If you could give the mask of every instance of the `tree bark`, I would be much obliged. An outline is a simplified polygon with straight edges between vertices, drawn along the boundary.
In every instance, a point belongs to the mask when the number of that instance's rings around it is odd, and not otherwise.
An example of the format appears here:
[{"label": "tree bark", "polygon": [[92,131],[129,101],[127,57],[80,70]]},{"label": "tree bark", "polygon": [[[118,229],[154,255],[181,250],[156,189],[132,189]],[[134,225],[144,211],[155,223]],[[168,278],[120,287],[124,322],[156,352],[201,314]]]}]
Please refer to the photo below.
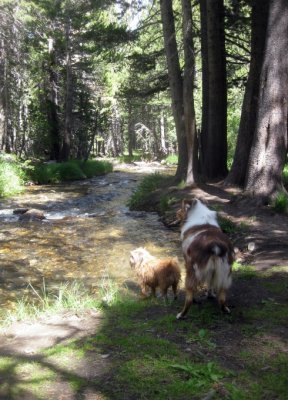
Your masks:
[{"label": "tree bark", "polygon": [[63,161],[69,161],[71,143],[72,129],[72,117],[73,99],[72,88],[73,82],[72,71],[71,48],[71,37],[70,39],[71,31],[71,21],[68,16],[66,24],[66,96],[65,107],[64,126],[64,130],[62,152],[62,157],[61,157]]},{"label": "tree bark", "polygon": [[244,186],[245,179],[247,171],[249,156],[255,130],[256,122],[255,116],[257,111],[261,69],[263,63],[268,14],[269,0],[263,0],[260,2],[256,0],[252,6],[251,27],[251,57],[249,74],[243,101],[241,117],[237,139],[236,147],[232,166],[224,184],[232,184]]},{"label": "tree bark", "polygon": [[[207,39],[207,53],[205,50],[205,45],[202,54],[208,57],[204,62],[207,82],[204,82],[203,86],[206,91],[204,95],[208,95],[208,105],[204,105],[207,110],[208,119],[202,127],[202,146],[203,174],[209,179],[224,178],[227,173],[227,102],[226,67],[225,45],[224,24],[224,9],[223,0],[206,0],[202,14],[202,20],[206,11],[207,31],[202,34],[203,41]],[[204,3],[201,1],[202,7]]]},{"label": "tree bark", "polygon": [[184,56],[185,64],[184,68],[183,89],[184,118],[185,124],[185,130],[187,145],[187,167],[186,184],[191,185],[195,184],[195,174],[194,174],[197,164],[195,157],[197,153],[195,150],[196,142],[196,126],[194,102],[194,87],[195,65],[194,44],[193,39],[192,16],[191,0],[182,0],[182,16],[184,51]]},{"label": "tree bark", "polygon": [[55,71],[56,59],[54,45],[54,39],[50,38],[48,40],[48,46],[49,58],[48,63],[49,85],[49,92],[47,112],[47,116],[50,133],[51,146],[50,153],[50,158],[59,161],[61,156],[61,141],[59,125],[58,110],[58,97],[57,80],[57,76]]},{"label": "tree bark", "polygon": [[176,172],[176,180],[186,179],[187,173],[187,162],[188,158],[186,137],[185,132],[183,98],[183,85],[181,73],[178,53],[176,39],[172,1],[170,0],[160,0],[160,5],[163,31],[164,43],[168,68],[169,82],[172,100],[172,108],[174,117],[176,133],[178,145],[178,164]]},{"label": "tree bark", "polygon": [[288,4],[287,0],[271,0],[270,3],[264,58],[260,80],[260,87],[256,128],[249,159],[245,190],[251,194],[265,201],[274,198],[280,190],[283,190],[282,179],[282,174],[287,152],[288,86],[288,59],[286,55],[288,51]]}]

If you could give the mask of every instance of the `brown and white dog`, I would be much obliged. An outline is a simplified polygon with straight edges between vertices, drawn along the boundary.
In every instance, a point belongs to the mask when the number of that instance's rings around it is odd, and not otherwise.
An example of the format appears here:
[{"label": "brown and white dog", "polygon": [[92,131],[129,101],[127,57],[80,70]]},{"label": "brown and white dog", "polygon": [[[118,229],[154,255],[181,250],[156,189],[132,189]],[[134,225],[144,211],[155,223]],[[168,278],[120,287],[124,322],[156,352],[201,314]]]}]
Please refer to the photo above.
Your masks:
[{"label": "brown and white dog", "polygon": [[198,286],[206,284],[210,290],[215,292],[219,303],[223,311],[230,312],[226,304],[226,293],[232,282],[231,269],[234,258],[234,253],[232,245],[228,237],[222,232],[217,221],[217,216],[216,212],[211,210],[198,199],[182,200],[182,207],[177,213],[177,218],[182,222],[181,233],[182,247],[185,263],[186,273],[185,288],[186,294],[185,305],[181,312],[177,314],[177,319],[183,318],[187,313],[193,301],[193,297]]},{"label": "brown and white dog", "polygon": [[177,258],[172,258],[158,259],[150,254],[145,248],[138,248],[130,252],[130,267],[135,270],[140,282],[141,289],[144,296],[147,296],[147,290],[149,286],[151,289],[152,295],[156,296],[156,288],[159,287],[163,296],[167,301],[167,295],[168,289],[171,285],[174,295],[175,300],[177,297],[177,289],[181,274]]}]

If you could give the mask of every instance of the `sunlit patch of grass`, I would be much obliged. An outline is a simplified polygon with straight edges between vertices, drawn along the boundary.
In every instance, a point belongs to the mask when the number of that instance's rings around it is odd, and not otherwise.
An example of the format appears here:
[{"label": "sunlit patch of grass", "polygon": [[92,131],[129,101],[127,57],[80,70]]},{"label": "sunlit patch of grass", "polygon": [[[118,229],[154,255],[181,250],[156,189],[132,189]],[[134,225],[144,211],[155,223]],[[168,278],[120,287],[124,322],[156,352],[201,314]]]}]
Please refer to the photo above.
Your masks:
[{"label": "sunlit patch of grass", "polygon": [[11,196],[15,194],[19,193],[24,190],[25,174],[19,163],[14,162],[0,161],[0,196],[3,197]]},{"label": "sunlit patch of grass", "polygon": [[204,363],[195,363],[187,360],[184,356],[180,362],[175,362],[174,358],[168,355],[157,358],[147,355],[146,357],[133,359],[126,362],[119,368],[119,373],[116,379],[116,383],[125,384],[130,398],[134,394],[145,393],[145,398],[170,399],[196,398],[193,396],[203,396],[212,390],[214,385],[221,381],[226,374],[212,362]]},{"label": "sunlit patch of grass", "polygon": [[129,154],[124,154],[119,157],[117,157],[117,160],[122,163],[132,163],[136,161],[141,161],[143,156],[143,154],[138,152],[134,152],[132,156],[127,155]]},{"label": "sunlit patch of grass", "polygon": [[48,385],[55,382],[56,372],[50,368],[45,366],[39,362],[33,360],[29,361],[20,358],[6,357],[0,357],[0,372],[1,376],[0,389],[0,397],[4,399],[20,398],[22,394],[25,398],[25,394],[30,393],[32,399],[35,395],[38,398],[47,398],[43,392]]},{"label": "sunlit patch of grass", "polygon": [[101,301],[102,305],[106,306],[110,306],[118,302],[120,298],[120,295],[119,288],[116,282],[113,281],[109,276],[105,275],[106,276],[103,276],[100,282],[99,294]]},{"label": "sunlit patch of grass", "polygon": [[17,301],[15,308],[2,313],[1,318],[2,325],[8,325],[14,322],[27,319],[29,320],[38,318],[45,314],[51,315],[56,312],[61,312],[67,310],[78,312],[89,309],[100,309],[101,298],[93,295],[90,292],[83,284],[76,281],[69,283],[62,283],[57,290],[49,290],[46,286],[44,279],[42,286],[38,291],[32,284],[29,284],[30,290],[30,294]]},{"label": "sunlit patch of grass", "polygon": [[258,274],[257,270],[253,266],[249,265],[243,265],[236,262],[234,262],[232,267],[232,271],[234,271],[234,276],[238,278],[239,279],[251,279],[257,276]]},{"label": "sunlit patch of grass", "polygon": [[[254,349],[249,350],[251,351],[241,352],[245,368],[245,370],[239,374],[237,381],[239,386],[243,387],[242,393],[245,394],[245,399],[252,400],[261,400],[265,398],[271,398],[279,400],[287,400],[288,378],[288,355],[285,353],[278,353],[266,354],[264,351],[260,354],[255,354]],[[236,396],[235,400],[238,399]]]},{"label": "sunlit patch of grass", "polygon": [[164,162],[165,160],[165,164],[172,165],[177,165],[178,163],[178,155],[169,155],[165,158]]}]

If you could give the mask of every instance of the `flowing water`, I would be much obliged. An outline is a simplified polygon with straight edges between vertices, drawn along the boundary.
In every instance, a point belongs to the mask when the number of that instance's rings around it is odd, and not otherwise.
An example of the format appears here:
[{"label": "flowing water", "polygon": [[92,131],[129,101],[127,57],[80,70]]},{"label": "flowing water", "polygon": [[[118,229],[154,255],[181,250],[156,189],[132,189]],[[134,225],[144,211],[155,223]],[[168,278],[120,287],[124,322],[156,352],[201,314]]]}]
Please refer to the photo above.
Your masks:
[{"label": "flowing water", "polygon": [[[27,189],[26,193],[0,203],[0,307],[12,307],[24,294],[31,293],[31,286],[38,291],[44,285],[49,288],[57,288],[61,283],[79,281],[96,291],[102,279],[110,279],[122,285],[135,281],[135,276],[129,265],[129,252],[139,246],[144,246],[153,254],[160,257],[169,256],[180,256],[179,234],[164,227],[156,213],[132,212],[125,205],[143,174],[154,172],[151,168],[146,169],[142,167],[127,170],[121,169],[107,175],[87,180],[65,184],[42,186],[32,186]],[[34,221],[19,220],[19,215],[12,213],[17,208],[35,208],[44,211],[45,219]]]}]

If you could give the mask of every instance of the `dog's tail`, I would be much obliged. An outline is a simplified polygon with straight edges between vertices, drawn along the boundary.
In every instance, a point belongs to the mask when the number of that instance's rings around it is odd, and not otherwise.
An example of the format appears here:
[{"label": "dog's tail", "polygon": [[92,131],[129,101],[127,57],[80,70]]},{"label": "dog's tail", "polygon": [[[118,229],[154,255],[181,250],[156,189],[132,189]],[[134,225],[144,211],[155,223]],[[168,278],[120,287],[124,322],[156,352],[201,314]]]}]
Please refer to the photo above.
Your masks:
[{"label": "dog's tail", "polygon": [[217,241],[210,243],[210,256],[205,269],[206,271],[206,279],[209,286],[217,291],[220,289],[227,289],[231,286],[232,280],[231,272],[234,255],[233,249],[229,242],[225,243],[225,242],[215,240]]}]

